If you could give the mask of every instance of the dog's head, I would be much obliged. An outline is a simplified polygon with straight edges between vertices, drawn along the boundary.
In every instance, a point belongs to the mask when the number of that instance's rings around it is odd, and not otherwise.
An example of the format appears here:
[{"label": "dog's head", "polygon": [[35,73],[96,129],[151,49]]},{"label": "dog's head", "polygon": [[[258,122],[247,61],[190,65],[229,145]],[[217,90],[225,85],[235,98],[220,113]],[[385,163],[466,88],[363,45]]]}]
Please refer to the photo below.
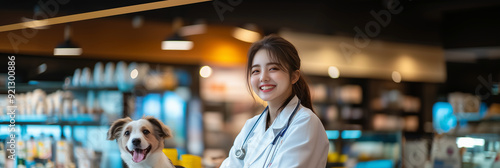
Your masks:
[{"label": "dog's head", "polygon": [[122,152],[128,152],[131,157],[126,158],[132,158],[133,162],[139,163],[140,162],[147,159],[148,154],[151,152],[161,151],[164,148],[163,139],[171,137],[171,130],[159,120],[153,117],[144,117],[141,119],[133,121],[131,118],[127,117],[127,118],[120,119],[113,122],[107,134],[107,140],[115,140],[116,138],[119,147]]}]

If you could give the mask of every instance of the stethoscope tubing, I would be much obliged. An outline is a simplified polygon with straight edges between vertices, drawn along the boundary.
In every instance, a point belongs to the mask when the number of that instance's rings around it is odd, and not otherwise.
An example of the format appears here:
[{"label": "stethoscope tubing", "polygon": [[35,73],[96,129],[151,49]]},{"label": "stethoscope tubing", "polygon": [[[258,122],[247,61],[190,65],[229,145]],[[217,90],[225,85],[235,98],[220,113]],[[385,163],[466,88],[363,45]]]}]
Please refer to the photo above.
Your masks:
[{"label": "stethoscope tubing", "polygon": [[[273,160],[274,160],[277,149],[279,145],[276,145],[275,147],[276,142],[281,139],[287,130],[290,124],[300,105],[300,99],[288,120],[287,124],[284,129],[281,130],[277,135],[271,144],[271,148],[270,151],[266,157],[263,167],[266,167],[266,163],[269,156],[269,154],[273,153],[272,154],[271,160],[267,166],[269,167]],[[244,141],[239,150],[239,152],[245,152],[244,148],[250,135],[254,130],[256,126],[259,122],[266,110],[268,110],[268,106],[267,106],[260,115],[257,120],[254,124],[249,132],[246,137]],[[239,159],[243,159],[245,154],[244,153],[243,158],[239,158]]]}]

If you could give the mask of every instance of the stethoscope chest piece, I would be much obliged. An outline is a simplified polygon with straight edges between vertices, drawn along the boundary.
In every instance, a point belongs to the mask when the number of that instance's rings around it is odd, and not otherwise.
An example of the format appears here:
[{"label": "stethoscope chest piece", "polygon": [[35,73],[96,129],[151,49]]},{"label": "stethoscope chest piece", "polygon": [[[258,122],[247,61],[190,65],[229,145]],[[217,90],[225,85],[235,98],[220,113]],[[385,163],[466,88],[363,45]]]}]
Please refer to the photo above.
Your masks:
[{"label": "stethoscope chest piece", "polygon": [[237,149],[235,153],[236,157],[237,158],[241,160],[243,160],[245,156],[245,150],[243,149]]}]

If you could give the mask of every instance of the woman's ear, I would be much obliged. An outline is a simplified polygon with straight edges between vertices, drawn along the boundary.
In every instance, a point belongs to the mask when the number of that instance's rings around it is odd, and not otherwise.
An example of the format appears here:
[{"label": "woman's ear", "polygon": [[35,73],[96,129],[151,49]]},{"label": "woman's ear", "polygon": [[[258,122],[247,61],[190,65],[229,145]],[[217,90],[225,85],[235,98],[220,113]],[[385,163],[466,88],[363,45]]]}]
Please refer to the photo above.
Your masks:
[{"label": "woman's ear", "polygon": [[300,72],[301,71],[297,70],[293,72],[291,77],[293,78],[291,78],[292,84],[295,84],[299,79],[301,75],[300,76]]}]

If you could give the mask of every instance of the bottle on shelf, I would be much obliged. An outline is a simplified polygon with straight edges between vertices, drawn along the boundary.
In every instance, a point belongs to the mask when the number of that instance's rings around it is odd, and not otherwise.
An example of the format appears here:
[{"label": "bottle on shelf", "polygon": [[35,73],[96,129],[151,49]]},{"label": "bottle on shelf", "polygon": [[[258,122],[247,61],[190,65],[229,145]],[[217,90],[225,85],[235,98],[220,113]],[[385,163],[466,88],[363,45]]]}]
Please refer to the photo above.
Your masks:
[{"label": "bottle on shelf", "polygon": [[18,152],[17,159],[17,168],[26,168],[26,142],[21,139],[20,138],[17,142],[17,147],[18,147],[16,152]]},{"label": "bottle on shelf", "polygon": [[37,143],[32,135],[26,143],[26,165],[27,167],[31,167],[35,165],[35,158],[38,158],[38,152]]},{"label": "bottle on shelf", "polygon": [[72,154],[73,146],[71,141],[67,140],[65,136],[63,134],[61,137],[61,140],[57,142],[56,157],[56,166],[57,168],[62,167],[67,167],[72,165],[74,166]]},{"label": "bottle on shelf", "polygon": [[52,145],[49,137],[47,137],[42,133],[37,141],[38,147],[38,162],[45,164],[52,158]]},{"label": "bottle on shelf", "polygon": [[5,161],[6,155],[5,150],[6,152],[4,145],[4,141],[2,140],[0,140],[0,167],[5,167]]},{"label": "bottle on shelf", "polygon": [[53,134],[49,135],[49,139],[51,146],[51,156],[49,160],[49,164],[50,162],[55,168],[56,156],[56,152],[57,148],[56,141],[53,135],[51,135]]}]

